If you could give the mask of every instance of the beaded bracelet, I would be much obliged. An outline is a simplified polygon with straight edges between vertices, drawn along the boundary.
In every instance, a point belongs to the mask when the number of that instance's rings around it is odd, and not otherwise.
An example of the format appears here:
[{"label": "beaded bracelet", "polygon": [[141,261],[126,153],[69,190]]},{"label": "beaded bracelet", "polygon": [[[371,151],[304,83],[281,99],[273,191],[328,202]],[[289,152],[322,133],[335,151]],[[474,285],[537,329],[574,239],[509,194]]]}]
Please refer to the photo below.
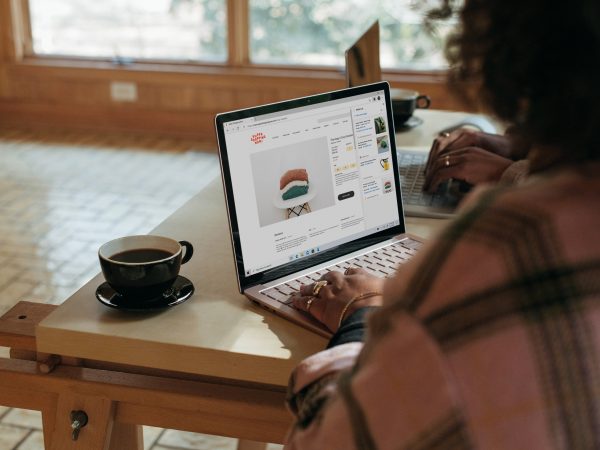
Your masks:
[{"label": "beaded bracelet", "polygon": [[376,296],[380,296],[384,295],[380,292],[376,291],[371,291],[373,292],[368,292],[361,294],[358,295],[352,298],[347,302],[342,311],[339,319],[338,328],[339,329],[344,319],[344,317],[349,307],[355,302],[359,300]]}]

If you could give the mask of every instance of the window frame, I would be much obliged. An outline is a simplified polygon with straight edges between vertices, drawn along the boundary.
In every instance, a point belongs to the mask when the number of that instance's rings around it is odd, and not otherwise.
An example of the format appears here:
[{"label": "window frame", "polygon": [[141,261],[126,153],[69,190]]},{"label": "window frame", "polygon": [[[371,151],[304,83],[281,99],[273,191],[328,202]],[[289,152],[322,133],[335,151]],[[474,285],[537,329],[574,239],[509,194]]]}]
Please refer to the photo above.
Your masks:
[{"label": "window frame", "polygon": [[[201,72],[230,74],[241,73],[252,75],[267,75],[275,77],[293,77],[304,76],[308,71],[317,79],[337,78],[344,75],[339,67],[300,65],[282,65],[253,63],[250,58],[249,19],[249,0],[226,0],[228,55],[225,62],[197,62],[162,60],[158,59],[146,60],[135,60],[126,64],[121,64],[109,58],[86,57],[54,55],[39,55],[34,53],[28,0],[9,0],[11,4],[10,10],[12,37],[14,45],[13,62],[33,66],[49,66],[100,69],[116,69],[138,71],[193,73]],[[392,83],[437,83],[444,81],[446,70],[413,70],[383,69],[382,76]]]}]

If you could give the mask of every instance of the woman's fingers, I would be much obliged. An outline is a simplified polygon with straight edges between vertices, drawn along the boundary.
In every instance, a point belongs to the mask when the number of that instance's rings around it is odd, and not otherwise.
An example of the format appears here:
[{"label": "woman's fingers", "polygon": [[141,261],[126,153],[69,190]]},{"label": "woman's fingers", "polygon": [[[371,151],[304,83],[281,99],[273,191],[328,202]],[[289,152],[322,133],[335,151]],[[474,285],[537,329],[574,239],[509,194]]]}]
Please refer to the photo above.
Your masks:
[{"label": "woman's fingers", "polygon": [[298,309],[306,312],[310,312],[314,305],[314,303],[317,297],[294,294],[292,297],[292,304]]},{"label": "woman's fingers", "polygon": [[433,174],[429,182],[425,185],[423,189],[428,192],[433,193],[438,189],[439,185],[450,179],[457,179],[462,180],[468,182],[467,177],[464,172],[464,165],[460,164],[437,170]]},{"label": "woman's fingers", "polygon": [[356,275],[360,274],[367,275],[369,274],[366,270],[358,267],[349,267],[349,268],[345,270],[344,274],[347,275]]},{"label": "woman's fingers", "polygon": [[332,331],[336,331],[340,316],[345,306],[350,299],[365,292],[382,291],[383,279],[371,275],[362,268],[350,267],[343,273],[336,271],[327,272],[317,282],[301,286],[291,298],[292,304],[296,309],[306,312],[321,322]]},{"label": "woman's fingers", "polygon": [[504,171],[512,162],[511,160],[477,147],[470,147],[450,152],[446,152],[435,161],[430,172],[426,176],[423,190],[434,193],[440,184],[450,179],[455,179],[463,181],[473,185],[485,182],[494,182],[498,181]]},{"label": "woman's fingers", "polygon": [[442,136],[435,138],[431,149],[425,169],[425,174],[429,174],[434,168],[435,162],[443,155],[449,152],[463,149],[467,147],[477,146],[480,141],[480,135],[481,133],[462,128]]},{"label": "woman's fingers", "polygon": [[456,176],[463,170],[462,165],[466,160],[469,149],[462,149],[450,152],[446,152],[438,157],[432,164],[431,168],[426,175],[423,190],[430,192],[434,192],[440,183]]},{"label": "woman's fingers", "polygon": [[298,293],[302,296],[311,296],[314,289],[314,283],[306,285],[302,285],[298,291]]},{"label": "woman's fingers", "polygon": [[332,286],[338,289],[339,289],[343,286],[344,280],[344,274],[338,271],[329,271],[321,277],[321,280],[327,281],[328,282],[328,286]]}]

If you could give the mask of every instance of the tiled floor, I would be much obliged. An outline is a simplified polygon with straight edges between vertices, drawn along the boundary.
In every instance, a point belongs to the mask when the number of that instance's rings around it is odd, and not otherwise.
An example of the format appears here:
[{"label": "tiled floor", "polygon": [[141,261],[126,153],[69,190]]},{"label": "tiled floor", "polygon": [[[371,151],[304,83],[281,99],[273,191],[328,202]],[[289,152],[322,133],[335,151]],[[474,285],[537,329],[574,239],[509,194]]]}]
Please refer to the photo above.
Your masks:
[{"label": "tiled floor", "polygon": [[[56,139],[40,141],[41,136],[17,132],[0,132],[0,315],[21,299],[58,304],[98,272],[97,249],[105,241],[124,235],[146,233],[219,174],[218,160],[215,153],[196,151],[185,142],[122,138],[112,139],[88,135],[63,136],[61,143]],[[40,413],[0,407],[0,450],[43,450]],[[155,450],[178,449],[236,449],[237,440],[149,427],[144,427],[145,448]],[[269,450],[282,447],[270,444]]]}]

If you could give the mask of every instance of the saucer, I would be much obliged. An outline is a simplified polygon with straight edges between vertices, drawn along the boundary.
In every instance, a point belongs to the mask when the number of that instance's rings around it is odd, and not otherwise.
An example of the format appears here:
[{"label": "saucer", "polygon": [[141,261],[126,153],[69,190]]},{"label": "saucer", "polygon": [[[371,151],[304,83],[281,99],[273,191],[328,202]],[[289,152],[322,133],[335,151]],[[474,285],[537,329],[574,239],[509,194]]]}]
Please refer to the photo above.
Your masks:
[{"label": "saucer", "polygon": [[150,311],[163,309],[177,305],[185,301],[191,297],[194,291],[194,285],[190,280],[182,276],[178,276],[173,285],[159,296],[151,299],[126,299],[112,288],[107,282],[102,283],[96,290],[96,298],[105,305],[117,309],[129,311]]},{"label": "saucer", "polygon": [[402,124],[396,127],[395,131],[400,132],[407,131],[413,128],[422,124],[423,123],[423,119],[413,115],[407,121]]}]

